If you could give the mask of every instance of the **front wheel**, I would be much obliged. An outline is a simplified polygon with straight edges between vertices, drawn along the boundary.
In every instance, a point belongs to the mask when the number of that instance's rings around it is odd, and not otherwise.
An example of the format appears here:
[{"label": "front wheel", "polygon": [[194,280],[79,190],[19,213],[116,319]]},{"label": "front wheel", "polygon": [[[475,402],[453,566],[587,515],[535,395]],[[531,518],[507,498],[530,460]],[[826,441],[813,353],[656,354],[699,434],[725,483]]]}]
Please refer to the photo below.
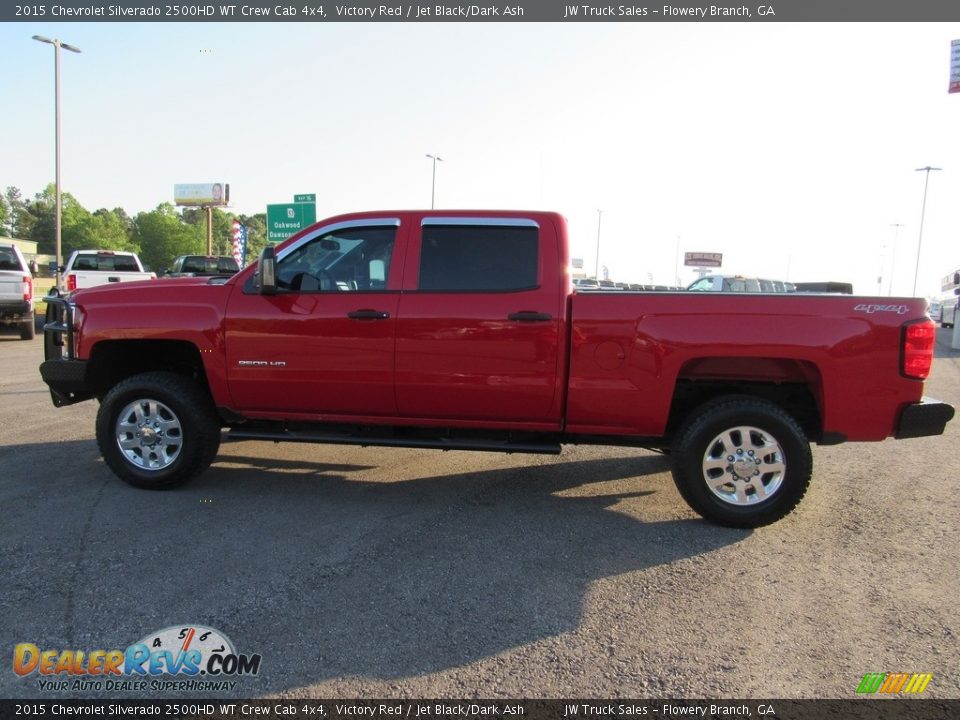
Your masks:
[{"label": "front wheel", "polygon": [[170,489],[181,485],[207,468],[217,453],[220,440],[220,424],[208,395],[188,378],[170,372],[150,372],[128,378],[110,390],[104,397],[97,415],[96,432],[99,449],[106,463],[117,476],[134,486],[147,489]]},{"label": "front wheel", "polygon": [[736,398],[709,405],[695,413],[680,429],[673,446],[673,477],[680,493],[695,511],[711,522],[728,527],[755,528],[775,522],[793,510],[806,492],[812,473],[812,458],[809,443],[803,430],[793,418],[772,403],[755,398]]}]

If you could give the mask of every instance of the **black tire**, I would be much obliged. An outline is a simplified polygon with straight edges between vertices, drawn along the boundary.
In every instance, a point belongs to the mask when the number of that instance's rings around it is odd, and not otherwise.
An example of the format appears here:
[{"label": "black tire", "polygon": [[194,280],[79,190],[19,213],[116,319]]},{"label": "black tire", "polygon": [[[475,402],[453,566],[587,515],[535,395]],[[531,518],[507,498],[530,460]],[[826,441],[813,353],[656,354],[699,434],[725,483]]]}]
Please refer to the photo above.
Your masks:
[{"label": "black tire", "polygon": [[208,394],[189,378],[169,372],[149,372],[128,378],[111,389],[103,398],[96,420],[96,433],[99,449],[106,463],[117,476],[133,486],[144,489],[163,490],[180,486],[207,469],[217,454],[220,441],[220,423]]},{"label": "black tire", "polygon": [[30,320],[21,322],[20,327],[20,340],[34,340],[36,331],[33,318],[31,316]]},{"label": "black tire", "polygon": [[754,528],[773,523],[790,513],[798,504],[809,486],[812,470],[812,456],[805,432],[792,417],[771,402],[755,398],[731,398],[706,405],[693,413],[680,429],[673,444],[673,476],[679,492],[690,506],[708,521],[725,527]]}]

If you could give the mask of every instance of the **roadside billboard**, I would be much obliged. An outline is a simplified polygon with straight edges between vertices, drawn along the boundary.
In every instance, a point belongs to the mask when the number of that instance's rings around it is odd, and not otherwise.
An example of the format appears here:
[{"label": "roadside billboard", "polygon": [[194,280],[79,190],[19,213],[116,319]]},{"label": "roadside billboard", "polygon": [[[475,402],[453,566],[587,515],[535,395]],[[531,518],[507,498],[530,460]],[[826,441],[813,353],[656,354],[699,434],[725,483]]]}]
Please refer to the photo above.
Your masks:
[{"label": "roadside billboard", "polygon": [[174,198],[176,206],[198,206],[202,207],[225,206],[229,203],[229,184],[219,182],[217,183],[182,184],[174,184]]},{"label": "roadside billboard", "polygon": [[722,253],[690,252],[684,253],[684,265],[692,267],[713,267],[718,268],[722,266]]}]

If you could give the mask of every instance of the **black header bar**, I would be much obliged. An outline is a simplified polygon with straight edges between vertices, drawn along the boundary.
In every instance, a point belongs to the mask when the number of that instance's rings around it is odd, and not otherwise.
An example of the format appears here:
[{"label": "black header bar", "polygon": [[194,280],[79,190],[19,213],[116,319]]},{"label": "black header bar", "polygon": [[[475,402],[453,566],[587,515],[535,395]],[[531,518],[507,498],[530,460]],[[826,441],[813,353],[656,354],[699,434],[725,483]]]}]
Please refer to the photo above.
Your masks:
[{"label": "black header bar", "polygon": [[240,0],[161,2],[142,0],[39,0],[35,2],[5,2],[0,5],[0,22],[411,22],[841,22],[960,22],[960,3],[955,0],[777,0],[709,3],[678,0],[671,2],[582,3],[575,0],[518,0],[514,2],[457,3],[396,0],[391,2],[311,0]]}]

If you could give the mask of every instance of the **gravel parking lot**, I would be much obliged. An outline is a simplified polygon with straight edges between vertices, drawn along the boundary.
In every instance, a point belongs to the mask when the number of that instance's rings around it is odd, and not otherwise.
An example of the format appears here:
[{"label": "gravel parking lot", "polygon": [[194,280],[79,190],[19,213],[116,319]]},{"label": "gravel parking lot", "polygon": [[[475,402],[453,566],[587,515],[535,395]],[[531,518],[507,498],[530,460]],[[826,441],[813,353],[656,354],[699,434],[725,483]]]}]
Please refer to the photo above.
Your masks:
[{"label": "gravel parking lot", "polygon": [[[262,654],[260,674],[238,679],[235,690],[203,695],[329,697],[852,697],[865,672],[932,672],[926,696],[960,698],[960,472],[960,421],[950,424],[944,437],[814,448],[815,480],[797,512],[775,525],[751,532],[708,526],[689,511],[675,490],[664,459],[648,451],[568,447],[560,457],[352,448],[246,442],[225,443],[211,471],[181,490],[163,493],[134,490],[115,478],[101,461],[93,438],[94,402],[55,410],[37,372],[43,345],[0,336],[0,612],[0,647],[5,654],[25,641],[46,649],[120,649],[166,626],[198,624],[223,631],[241,652]],[[928,393],[960,407],[960,358],[942,329]],[[9,654],[0,675],[0,697],[43,697],[36,680],[12,673]]]}]

